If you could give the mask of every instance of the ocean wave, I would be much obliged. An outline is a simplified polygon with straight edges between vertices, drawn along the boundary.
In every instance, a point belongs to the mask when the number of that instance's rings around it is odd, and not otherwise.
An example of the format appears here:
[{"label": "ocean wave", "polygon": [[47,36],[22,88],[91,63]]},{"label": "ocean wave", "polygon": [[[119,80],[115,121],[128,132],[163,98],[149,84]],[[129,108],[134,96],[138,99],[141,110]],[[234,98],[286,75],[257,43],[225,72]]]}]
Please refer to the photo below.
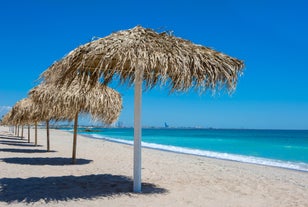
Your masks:
[{"label": "ocean wave", "polygon": [[[227,153],[223,153],[203,150],[194,149],[174,146],[168,145],[164,145],[152,143],[142,142],[142,147],[161,150],[166,151],[179,153],[186,154],[201,156],[212,158],[227,160],[235,161],[240,162],[254,164],[269,166],[283,168],[308,172],[308,164],[304,163],[296,162],[291,162],[264,158],[251,156],[247,156]],[[103,139],[109,141],[126,144],[133,145],[133,141],[121,139],[112,138],[104,136],[97,134],[87,135],[87,136],[98,139]]]}]

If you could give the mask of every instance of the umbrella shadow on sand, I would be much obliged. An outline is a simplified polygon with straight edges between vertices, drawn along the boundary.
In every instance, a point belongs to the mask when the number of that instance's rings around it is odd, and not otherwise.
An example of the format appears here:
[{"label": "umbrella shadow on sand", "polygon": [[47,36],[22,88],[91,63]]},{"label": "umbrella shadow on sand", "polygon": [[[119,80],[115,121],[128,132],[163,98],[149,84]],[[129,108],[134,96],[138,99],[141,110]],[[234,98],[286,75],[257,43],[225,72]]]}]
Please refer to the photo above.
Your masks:
[{"label": "umbrella shadow on sand", "polygon": [[[53,157],[51,158],[32,157],[14,157],[10,158],[6,158],[0,159],[2,161],[11,164],[31,165],[49,165],[56,166],[71,165],[72,163],[72,158]],[[92,160],[84,159],[77,159],[76,162],[77,165],[81,165],[88,164],[93,161]]]},{"label": "umbrella shadow on sand", "polygon": [[[45,150],[37,149],[23,149],[7,148],[1,149],[0,147],[0,153],[1,151],[4,152],[21,153],[47,153],[49,152]],[[48,151],[50,152],[57,152],[55,151]]]},{"label": "umbrella shadow on sand", "polygon": [[24,144],[29,145],[29,143],[27,143],[27,142],[20,139],[18,141],[16,140],[0,140],[0,144],[16,144],[14,143],[20,144]]},{"label": "umbrella shadow on sand", "polygon": [[[33,145],[33,143],[29,143],[24,141],[12,141],[4,140],[0,140],[0,144],[15,146],[28,147],[34,147],[34,143]],[[42,147],[42,145],[38,145],[36,146],[35,147]]]},{"label": "umbrella shadow on sand", "polygon": [[21,140],[25,138],[23,137],[9,136],[4,136],[0,135],[0,139],[11,140]]},{"label": "umbrella shadow on sand", "polygon": [[[31,203],[44,200],[47,203],[53,201],[66,201],[80,199],[93,199],[99,197],[113,197],[125,194],[130,195],[133,187],[133,182],[131,178],[122,175],[102,174],[96,175],[73,176],[51,177],[35,177],[23,179],[19,178],[4,178],[0,179],[0,201],[8,203],[19,202]],[[167,193],[167,189],[160,188],[153,184],[147,183],[142,184],[143,194],[158,194]]]}]

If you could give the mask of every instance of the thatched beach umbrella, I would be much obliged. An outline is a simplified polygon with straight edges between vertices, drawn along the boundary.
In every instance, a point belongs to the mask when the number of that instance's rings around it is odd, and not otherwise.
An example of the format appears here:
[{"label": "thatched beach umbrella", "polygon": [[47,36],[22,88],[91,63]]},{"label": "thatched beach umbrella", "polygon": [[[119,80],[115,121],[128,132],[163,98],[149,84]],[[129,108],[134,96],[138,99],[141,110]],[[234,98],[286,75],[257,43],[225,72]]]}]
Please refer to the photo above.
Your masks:
[{"label": "thatched beach umbrella", "polygon": [[[40,106],[36,104],[30,98],[26,98],[17,102],[13,107],[11,111],[11,121],[15,123],[23,126],[24,125],[28,125],[28,142],[30,142],[30,125],[31,123],[35,123],[35,129],[38,129],[37,128],[37,122],[42,121],[40,120],[45,120],[45,119],[41,117],[49,117],[54,115],[50,112],[49,111],[47,115],[47,112],[43,113],[43,112],[40,108]],[[35,130],[35,145],[37,145],[37,131]]]},{"label": "thatched beach umbrella", "polygon": [[187,40],[182,39],[166,33],[158,33],[152,30],[138,26],[132,29],[117,32],[103,38],[99,39],[78,47],[61,60],[55,63],[46,71],[41,76],[48,82],[54,82],[60,84],[71,81],[76,76],[82,76],[85,82],[89,84],[95,83],[101,77],[107,84],[115,74],[119,76],[121,81],[135,85],[135,102],[134,125],[134,192],[141,192],[141,109],[142,83],[143,81],[148,89],[158,84],[163,84],[168,82],[171,92],[176,91],[185,91],[191,88],[199,89],[202,92],[208,89],[214,90],[223,88],[224,87],[231,91],[235,89],[238,77],[242,72],[244,65],[242,61],[231,57],[201,45],[197,45]]},{"label": "thatched beach umbrella", "polygon": [[[11,110],[5,114],[2,119],[2,124],[5,125],[13,125],[12,121],[11,120],[12,114],[12,110]],[[14,127],[13,128],[14,130]]]},{"label": "thatched beach umbrella", "polygon": [[[16,130],[14,131],[18,133],[17,134],[18,137],[19,135],[19,127],[21,124],[22,128],[21,137],[23,137],[23,124],[24,126],[27,122],[28,124],[28,118],[27,116],[23,116],[24,111],[26,106],[25,107],[25,102],[26,101],[22,100],[18,102],[12,107],[12,108],[10,112],[4,117],[4,121],[9,124],[12,124],[16,126],[17,132]],[[28,136],[28,140],[29,142],[29,138]]]},{"label": "thatched beach umbrella", "polygon": [[12,124],[11,120],[10,122],[11,116],[12,111],[10,109],[6,114],[2,116],[2,125],[5,125],[9,126],[9,131],[13,133],[15,133],[14,130],[14,124]]},{"label": "thatched beach umbrella", "polygon": [[41,104],[44,110],[48,110],[48,108],[53,107],[56,114],[61,114],[66,120],[74,120],[73,150],[72,157],[74,164],[76,161],[77,127],[78,123],[78,115],[81,113],[90,113],[93,118],[108,124],[115,122],[118,118],[122,109],[122,99],[119,93],[112,89],[98,82],[90,87],[85,85],[80,79],[76,78],[68,85],[65,84],[60,86],[49,84],[41,84],[30,91],[29,96],[36,102]]}]

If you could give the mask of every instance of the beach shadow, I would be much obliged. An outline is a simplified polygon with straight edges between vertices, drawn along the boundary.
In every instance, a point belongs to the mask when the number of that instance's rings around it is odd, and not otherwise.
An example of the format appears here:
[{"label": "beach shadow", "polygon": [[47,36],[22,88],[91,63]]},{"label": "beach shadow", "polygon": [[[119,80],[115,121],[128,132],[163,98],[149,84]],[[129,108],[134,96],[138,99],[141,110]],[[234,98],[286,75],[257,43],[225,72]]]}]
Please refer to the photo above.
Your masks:
[{"label": "beach shadow", "polygon": [[[112,197],[124,194],[132,194],[133,180],[127,177],[119,175],[103,174],[98,175],[73,176],[51,177],[35,177],[23,179],[19,178],[4,178],[0,179],[0,201],[8,203],[17,202],[33,203],[44,200],[47,203],[53,201],[64,201],[80,199],[93,199],[99,197]],[[168,191],[153,184],[147,183],[142,184],[143,194],[160,194],[165,193]]]},{"label": "beach shadow", "polygon": [[0,143],[8,144],[7,143],[9,144],[12,143],[14,144],[15,143],[21,144],[19,143],[30,144],[24,140],[18,139],[20,140],[0,140]]},{"label": "beach shadow", "polygon": [[39,145],[35,146],[34,143],[30,143],[32,142],[28,143],[27,141],[14,141],[0,140],[0,144],[8,145],[13,146],[29,147],[41,147],[44,145]]},{"label": "beach shadow", "polygon": [[13,140],[19,140],[19,141],[24,139],[24,137],[9,136],[1,136],[0,134],[0,139]]},{"label": "beach shadow", "polygon": [[[21,149],[7,148],[3,148],[5,149],[0,149],[0,151],[6,152],[19,153],[48,153],[48,152],[47,150],[33,149]],[[50,152],[57,152],[55,151],[49,151]]]},{"label": "beach shadow", "polygon": [[[2,161],[11,164],[31,165],[50,165],[55,166],[72,165],[72,158],[66,158],[58,157],[48,158],[34,157],[30,158],[22,157],[15,157],[11,158],[6,158],[0,159]],[[76,164],[73,165],[81,165],[88,164],[94,160],[80,159],[76,159]]]}]

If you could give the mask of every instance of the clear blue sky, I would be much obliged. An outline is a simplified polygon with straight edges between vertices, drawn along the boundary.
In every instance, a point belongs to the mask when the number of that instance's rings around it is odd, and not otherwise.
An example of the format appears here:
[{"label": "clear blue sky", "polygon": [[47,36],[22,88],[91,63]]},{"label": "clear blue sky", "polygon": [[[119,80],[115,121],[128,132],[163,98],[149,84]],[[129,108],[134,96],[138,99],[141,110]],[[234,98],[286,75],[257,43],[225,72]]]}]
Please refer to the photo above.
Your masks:
[{"label": "clear blue sky", "polygon": [[[209,1],[205,0],[175,1],[162,0],[148,1],[122,1],[76,0],[69,1],[61,0],[34,0],[22,1],[11,0],[1,2],[0,13],[0,46],[0,110],[5,106],[12,106],[17,101],[27,96],[28,90],[35,86],[37,77],[54,62],[76,47],[89,41],[94,37],[104,37],[115,31],[131,28],[138,25],[160,31],[173,30],[175,35],[212,48],[245,61],[245,69],[244,74],[240,79],[236,90],[230,97],[225,90],[215,94],[207,93],[202,95],[192,92],[185,94],[169,94],[165,88],[157,88],[143,93],[143,126],[162,126],[166,120],[170,126],[193,126],[227,128],[253,128],[308,129],[308,68],[307,64],[308,54],[308,2],[303,0],[283,1],[264,0],[246,1]],[[115,88],[120,91],[124,99],[124,107],[120,120],[126,125],[133,125],[133,89],[119,87],[114,83]]]}]

